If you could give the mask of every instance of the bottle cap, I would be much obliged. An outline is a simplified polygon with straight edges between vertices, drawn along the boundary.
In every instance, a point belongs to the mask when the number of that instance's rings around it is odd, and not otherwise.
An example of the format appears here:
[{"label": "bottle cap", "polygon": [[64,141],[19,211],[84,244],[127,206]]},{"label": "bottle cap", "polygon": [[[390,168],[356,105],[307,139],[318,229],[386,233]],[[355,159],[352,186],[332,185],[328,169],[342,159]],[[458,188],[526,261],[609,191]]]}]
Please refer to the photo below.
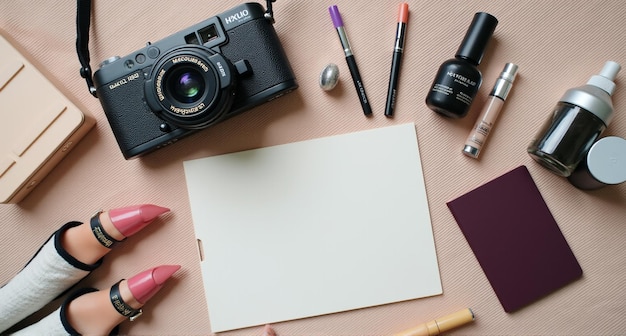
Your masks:
[{"label": "bottle cap", "polygon": [[595,115],[608,127],[613,117],[613,105],[611,100],[611,96],[615,89],[615,85],[614,80],[621,67],[618,63],[611,61],[607,61],[598,75],[593,75],[585,86],[568,89],[559,101],[579,106]]},{"label": "bottle cap", "polygon": [[626,139],[615,136],[607,136],[595,142],[590,149],[585,157],[577,167],[575,171],[568,177],[569,182],[580,189],[588,190],[597,189],[607,185],[614,185],[626,182]]},{"label": "bottle cap", "polygon": [[506,63],[504,68],[495,83],[490,95],[498,97],[502,99],[502,100],[506,100],[517,74],[518,68],[517,64],[510,63]]},{"label": "bottle cap", "polygon": [[611,61],[607,61],[604,66],[600,73],[591,77],[587,83],[588,85],[592,85],[597,87],[608,93],[610,95],[612,95],[615,89],[615,85],[614,81],[618,72],[620,71],[621,67],[618,63]]},{"label": "bottle cap", "polygon": [[481,62],[483,56],[488,42],[496,28],[498,21],[495,17],[490,14],[483,12],[479,12],[474,15],[473,20],[469,27],[463,40],[455,55],[458,58],[466,59],[471,62],[477,65]]}]

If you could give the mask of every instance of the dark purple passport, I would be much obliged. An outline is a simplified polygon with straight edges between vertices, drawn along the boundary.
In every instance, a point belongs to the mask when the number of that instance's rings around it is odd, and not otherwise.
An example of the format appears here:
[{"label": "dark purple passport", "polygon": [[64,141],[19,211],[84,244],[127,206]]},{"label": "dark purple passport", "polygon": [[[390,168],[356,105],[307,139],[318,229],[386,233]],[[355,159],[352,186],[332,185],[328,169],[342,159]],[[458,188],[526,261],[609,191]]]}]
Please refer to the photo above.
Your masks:
[{"label": "dark purple passport", "polygon": [[526,167],[521,166],[447,203],[452,213],[487,277],[505,311],[512,312],[552,292],[581,277],[582,270]]}]

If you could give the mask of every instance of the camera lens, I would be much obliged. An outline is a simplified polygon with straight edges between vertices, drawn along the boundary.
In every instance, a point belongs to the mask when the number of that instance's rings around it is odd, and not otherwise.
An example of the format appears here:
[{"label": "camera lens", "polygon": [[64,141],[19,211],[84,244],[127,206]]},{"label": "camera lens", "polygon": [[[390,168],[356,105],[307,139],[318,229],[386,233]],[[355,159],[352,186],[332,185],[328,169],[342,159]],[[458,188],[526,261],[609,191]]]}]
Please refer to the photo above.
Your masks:
[{"label": "camera lens", "polygon": [[157,116],[173,125],[187,129],[199,129],[207,127],[223,119],[230,108],[234,99],[235,79],[231,72],[232,66],[228,60],[220,54],[201,46],[189,45],[174,49],[162,55],[155,64],[150,73],[150,79],[145,82],[145,94],[146,102],[150,108]]},{"label": "camera lens", "polygon": [[203,76],[196,69],[188,67],[183,67],[174,70],[170,76],[166,79],[168,90],[171,94],[173,99],[186,104],[191,104],[199,100],[205,92],[205,82]]}]

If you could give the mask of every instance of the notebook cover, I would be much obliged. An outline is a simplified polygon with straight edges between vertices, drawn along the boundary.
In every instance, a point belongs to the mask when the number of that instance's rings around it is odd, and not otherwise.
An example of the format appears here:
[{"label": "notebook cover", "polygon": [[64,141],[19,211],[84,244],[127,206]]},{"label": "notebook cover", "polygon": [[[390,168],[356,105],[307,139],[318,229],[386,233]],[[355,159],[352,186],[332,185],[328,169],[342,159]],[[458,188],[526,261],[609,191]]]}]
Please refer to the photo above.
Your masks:
[{"label": "notebook cover", "polygon": [[526,167],[521,166],[513,170],[447,203],[447,204],[480,264],[505,311],[512,312],[554,291],[579,278],[582,274],[582,270]]},{"label": "notebook cover", "polygon": [[95,124],[95,119],[83,113],[49,78],[27,59],[27,55],[18,50],[12,42],[0,34],[0,124],[7,125],[0,134],[0,203],[17,203],[29,194]]}]

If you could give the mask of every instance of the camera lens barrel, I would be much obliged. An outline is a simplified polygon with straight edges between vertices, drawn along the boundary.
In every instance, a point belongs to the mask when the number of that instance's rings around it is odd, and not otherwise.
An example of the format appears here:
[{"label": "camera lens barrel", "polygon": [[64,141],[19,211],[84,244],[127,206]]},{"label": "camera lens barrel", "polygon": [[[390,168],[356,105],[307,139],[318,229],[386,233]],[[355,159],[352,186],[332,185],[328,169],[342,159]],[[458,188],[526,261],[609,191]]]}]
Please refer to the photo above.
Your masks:
[{"label": "camera lens barrel", "polygon": [[221,55],[201,46],[192,46],[188,45],[173,50],[164,54],[156,63],[151,72],[150,79],[145,82],[145,94],[147,103],[156,114],[167,122],[186,129],[200,129],[205,128],[221,120],[230,108],[234,97],[235,78],[231,63]]}]

